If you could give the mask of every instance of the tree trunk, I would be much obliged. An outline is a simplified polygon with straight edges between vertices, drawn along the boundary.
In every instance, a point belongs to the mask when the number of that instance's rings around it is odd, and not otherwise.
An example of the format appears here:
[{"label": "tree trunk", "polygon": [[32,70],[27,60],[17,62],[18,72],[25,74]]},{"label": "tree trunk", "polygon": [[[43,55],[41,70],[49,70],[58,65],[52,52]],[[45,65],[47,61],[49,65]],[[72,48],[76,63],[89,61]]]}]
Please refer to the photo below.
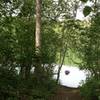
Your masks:
[{"label": "tree trunk", "polygon": [[43,0],[36,0],[36,25],[35,38],[35,69],[34,74],[36,78],[37,84],[39,80],[40,81],[41,78],[40,78],[42,74],[42,70],[41,63],[42,65],[41,60],[41,1]]},{"label": "tree trunk", "polygon": [[36,26],[35,39],[35,43],[36,53],[40,54],[41,44],[41,0],[36,0]]},{"label": "tree trunk", "polygon": [[65,47],[65,50],[64,50],[62,58],[61,63],[58,68],[57,76],[56,83],[59,83],[60,73],[62,66],[64,62],[65,57],[67,49],[67,44]]},{"label": "tree trunk", "polygon": [[35,39],[35,51],[36,63],[35,61],[36,65],[35,63],[36,67],[39,67],[41,64],[41,0],[36,0],[36,26]]}]

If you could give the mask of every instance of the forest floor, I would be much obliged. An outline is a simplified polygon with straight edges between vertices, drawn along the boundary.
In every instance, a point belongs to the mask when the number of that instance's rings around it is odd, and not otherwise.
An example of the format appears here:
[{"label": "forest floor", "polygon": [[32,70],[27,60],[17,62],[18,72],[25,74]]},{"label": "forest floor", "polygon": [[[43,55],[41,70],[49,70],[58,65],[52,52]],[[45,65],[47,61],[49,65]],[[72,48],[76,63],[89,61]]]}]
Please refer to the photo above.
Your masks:
[{"label": "forest floor", "polygon": [[75,88],[63,87],[63,86],[59,88],[56,93],[52,98],[49,99],[51,100],[83,100],[80,94],[80,92],[79,88]]},{"label": "forest floor", "polygon": [[79,89],[67,89],[69,90],[65,90],[67,91],[66,94],[66,96],[69,98],[66,100],[82,100],[82,97],[81,97]]}]

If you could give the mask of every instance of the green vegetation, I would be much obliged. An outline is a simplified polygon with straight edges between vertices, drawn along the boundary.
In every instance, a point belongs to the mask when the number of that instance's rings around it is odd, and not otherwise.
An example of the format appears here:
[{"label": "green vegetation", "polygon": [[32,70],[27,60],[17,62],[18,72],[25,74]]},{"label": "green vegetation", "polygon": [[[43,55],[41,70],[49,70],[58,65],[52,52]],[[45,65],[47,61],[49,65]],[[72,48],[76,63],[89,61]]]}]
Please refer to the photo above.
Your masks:
[{"label": "green vegetation", "polygon": [[[75,19],[78,7],[81,6],[79,2],[85,3],[89,0],[72,0],[68,1],[64,0],[60,0],[56,1],[52,0],[39,0],[33,1],[35,0],[0,0],[0,100],[40,100],[45,99],[47,100],[50,96],[54,94],[58,84],[60,70],[62,66],[62,64],[77,65],[82,69],[88,70],[91,74],[80,88],[82,96],[87,100],[99,100],[100,96],[100,19],[100,12],[99,1],[90,1],[93,2],[93,7],[85,6],[83,10],[84,16],[88,16],[91,12],[94,14],[90,16],[91,20],[85,21],[81,21]],[[57,72],[58,78],[57,80],[52,79],[53,74],[53,68],[54,68],[53,64],[60,64],[58,74]],[[35,9],[37,6],[41,8],[41,11],[37,13]],[[38,16],[41,20],[37,19],[37,14],[42,16]],[[35,39],[38,33],[39,39]],[[31,70],[34,66],[34,72],[31,72]],[[40,5],[38,5],[36,1],[39,1]],[[37,44],[39,41],[39,45]]]}]

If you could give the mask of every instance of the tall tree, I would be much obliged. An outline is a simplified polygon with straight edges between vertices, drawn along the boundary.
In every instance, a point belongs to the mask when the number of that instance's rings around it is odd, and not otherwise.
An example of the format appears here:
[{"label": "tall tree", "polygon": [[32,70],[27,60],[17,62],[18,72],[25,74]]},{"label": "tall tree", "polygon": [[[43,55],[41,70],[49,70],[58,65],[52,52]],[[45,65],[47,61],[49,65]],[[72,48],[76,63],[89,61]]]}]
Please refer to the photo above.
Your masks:
[{"label": "tall tree", "polygon": [[37,53],[36,51],[36,53],[40,54],[41,42],[41,0],[36,0],[36,26],[35,39],[35,45]]},{"label": "tall tree", "polygon": [[40,78],[42,69],[41,66],[41,0],[36,0],[36,26],[35,30],[36,28],[35,33],[35,76],[38,84],[40,82],[38,81],[42,78]]}]

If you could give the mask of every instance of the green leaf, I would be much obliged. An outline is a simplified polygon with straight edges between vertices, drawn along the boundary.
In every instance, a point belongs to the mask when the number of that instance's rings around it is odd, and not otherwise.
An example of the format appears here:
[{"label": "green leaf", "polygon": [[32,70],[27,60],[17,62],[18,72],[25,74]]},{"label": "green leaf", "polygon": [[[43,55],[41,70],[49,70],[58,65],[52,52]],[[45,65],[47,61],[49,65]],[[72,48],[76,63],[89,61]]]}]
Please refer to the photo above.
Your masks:
[{"label": "green leaf", "polygon": [[92,8],[88,6],[85,6],[84,11],[83,9],[83,13],[85,17],[89,15],[92,10]]},{"label": "green leaf", "polygon": [[79,0],[85,3],[89,0]]}]

